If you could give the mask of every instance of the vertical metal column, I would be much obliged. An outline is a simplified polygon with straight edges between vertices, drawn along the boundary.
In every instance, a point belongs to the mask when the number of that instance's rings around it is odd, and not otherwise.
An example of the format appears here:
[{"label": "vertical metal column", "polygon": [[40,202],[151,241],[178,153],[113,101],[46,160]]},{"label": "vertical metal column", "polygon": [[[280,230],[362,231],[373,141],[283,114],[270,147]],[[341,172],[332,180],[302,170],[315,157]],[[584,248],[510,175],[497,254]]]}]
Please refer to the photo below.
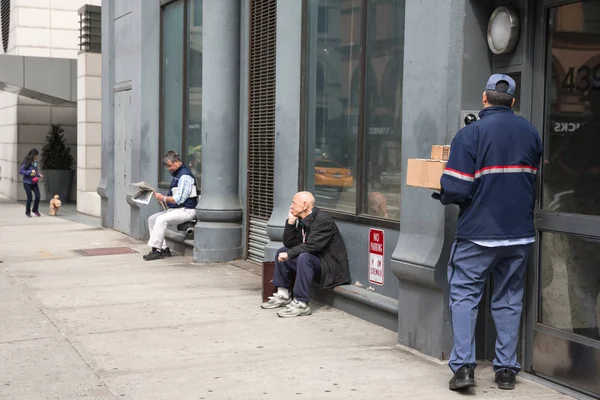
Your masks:
[{"label": "vertical metal column", "polygon": [[203,96],[202,119],[203,132],[202,167],[202,196],[196,209],[198,221],[195,230],[194,261],[203,263],[216,262],[227,262],[242,256],[242,209],[238,195],[239,151],[239,110],[240,4],[239,0],[203,1]]}]

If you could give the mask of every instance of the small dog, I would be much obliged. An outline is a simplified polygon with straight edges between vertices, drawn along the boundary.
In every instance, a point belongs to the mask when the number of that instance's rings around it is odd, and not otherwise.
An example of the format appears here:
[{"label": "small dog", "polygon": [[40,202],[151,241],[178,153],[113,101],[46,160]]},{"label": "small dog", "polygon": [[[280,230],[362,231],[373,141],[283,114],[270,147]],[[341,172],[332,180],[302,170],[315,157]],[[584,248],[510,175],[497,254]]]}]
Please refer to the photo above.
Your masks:
[{"label": "small dog", "polygon": [[49,215],[54,216],[56,216],[59,210],[62,205],[62,203],[59,197],[60,196],[56,194],[53,199],[50,200],[50,210]]}]

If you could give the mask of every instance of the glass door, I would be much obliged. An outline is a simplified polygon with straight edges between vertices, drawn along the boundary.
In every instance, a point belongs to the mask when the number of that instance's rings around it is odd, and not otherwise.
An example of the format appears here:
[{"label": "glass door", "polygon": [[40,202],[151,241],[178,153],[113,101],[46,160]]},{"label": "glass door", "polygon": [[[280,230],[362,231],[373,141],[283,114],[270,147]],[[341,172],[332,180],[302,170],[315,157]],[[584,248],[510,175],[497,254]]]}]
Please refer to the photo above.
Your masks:
[{"label": "glass door", "polygon": [[536,216],[538,233],[535,281],[535,320],[532,324],[528,365],[533,373],[596,397],[600,396],[600,100],[600,0],[565,1],[545,0],[539,7],[539,20],[545,23],[537,31],[534,77],[533,107],[534,122],[543,136],[544,152],[541,174],[539,211]]}]

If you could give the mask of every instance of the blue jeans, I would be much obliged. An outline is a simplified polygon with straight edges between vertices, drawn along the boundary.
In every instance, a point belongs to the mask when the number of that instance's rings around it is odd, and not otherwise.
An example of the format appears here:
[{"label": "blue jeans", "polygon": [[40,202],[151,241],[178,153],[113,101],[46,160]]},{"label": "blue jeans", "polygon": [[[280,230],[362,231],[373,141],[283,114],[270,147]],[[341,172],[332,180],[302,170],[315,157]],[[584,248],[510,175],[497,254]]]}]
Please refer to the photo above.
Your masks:
[{"label": "blue jeans", "polygon": [[275,262],[275,267],[273,283],[276,287],[281,287],[289,289],[290,283],[289,275],[291,270],[296,271],[296,277],[293,292],[294,297],[299,301],[307,303],[310,301],[310,287],[313,277],[317,276],[320,279],[321,270],[320,265],[320,257],[307,253],[302,253],[294,259],[281,262],[277,261],[280,253],[289,251],[284,247],[277,251]]},{"label": "blue jeans", "polygon": [[[24,183],[24,188],[26,192],[27,199],[26,204],[26,214],[30,215],[31,211],[38,212],[40,200],[40,195],[39,188],[38,184],[32,184]],[[35,196],[35,200],[33,206],[33,210],[31,210],[32,196],[32,191]]]},{"label": "blue jeans", "polygon": [[483,294],[486,281],[491,271],[493,278],[493,293],[491,303],[491,309],[497,332],[497,338],[495,346],[496,354],[493,364],[496,371],[502,368],[507,368],[518,374],[521,368],[516,357],[523,300],[525,272],[531,244],[499,247],[484,247],[465,240],[457,240],[453,246],[448,267],[448,276],[451,318],[454,338],[454,346],[448,364],[454,373],[464,365],[476,366],[475,337],[475,328],[479,304]]}]

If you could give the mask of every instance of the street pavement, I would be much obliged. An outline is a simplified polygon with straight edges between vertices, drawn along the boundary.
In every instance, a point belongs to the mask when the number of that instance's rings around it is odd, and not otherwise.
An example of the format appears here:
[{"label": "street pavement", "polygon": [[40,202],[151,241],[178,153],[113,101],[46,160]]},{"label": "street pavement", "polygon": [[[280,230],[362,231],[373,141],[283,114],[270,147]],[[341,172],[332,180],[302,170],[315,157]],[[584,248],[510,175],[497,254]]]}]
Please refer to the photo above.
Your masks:
[{"label": "street pavement", "polygon": [[[281,319],[276,316],[277,310],[263,310],[259,308],[261,280],[256,269],[248,263],[200,265],[183,256],[145,263],[140,256],[148,250],[144,244],[118,232],[100,228],[98,219],[79,215],[67,206],[60,217],[25,218],[23,205],[0,198],[0,330],[0,400],[73,399],[380,399],[460,399],[463,395],[448,391],[449,370],[447,366],[398,348],[395,333],[325,306],[313,304],[314,315],[308,317]],[[524,377],[519,377],[516,391],[499,391],[493,381],[493,372],[488,364],[477,369],[478,386],[467,395],[485,399],[571,399]],[[85,256],[75,250],[125,247],[137,251],[129,254]]]}]

